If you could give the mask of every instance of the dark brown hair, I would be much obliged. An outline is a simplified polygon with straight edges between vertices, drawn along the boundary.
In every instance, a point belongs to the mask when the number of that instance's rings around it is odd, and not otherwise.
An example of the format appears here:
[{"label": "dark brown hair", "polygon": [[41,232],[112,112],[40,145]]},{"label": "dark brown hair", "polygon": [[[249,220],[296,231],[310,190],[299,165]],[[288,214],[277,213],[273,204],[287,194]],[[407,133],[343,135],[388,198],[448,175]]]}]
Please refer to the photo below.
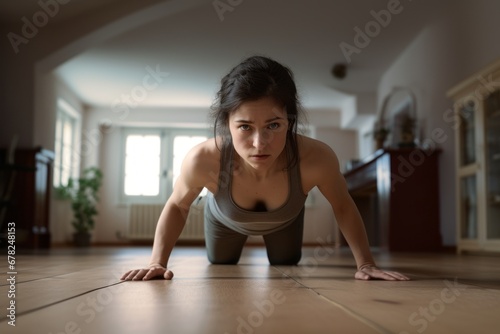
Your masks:
[{"label": "dark brown hair", "polygon": [[235,67],[221,79],[221,87],[217,94],[217,98],[212,106],[212,116],[214,127],[214,135],[222,137],[223,145],[230,144],[231,140],[229,129],[229,115],[245,102],[252,101],[267,97],[271,97],[285,108],[289,124],[286,143],[287,149],[288,169],[298,163],[298,148],[297,139],[298,123],[304,116],[298,97],[297,89],[294,80],[292,71],[287,67],[267,57],[261,56],[253,56],[246,59]]}]

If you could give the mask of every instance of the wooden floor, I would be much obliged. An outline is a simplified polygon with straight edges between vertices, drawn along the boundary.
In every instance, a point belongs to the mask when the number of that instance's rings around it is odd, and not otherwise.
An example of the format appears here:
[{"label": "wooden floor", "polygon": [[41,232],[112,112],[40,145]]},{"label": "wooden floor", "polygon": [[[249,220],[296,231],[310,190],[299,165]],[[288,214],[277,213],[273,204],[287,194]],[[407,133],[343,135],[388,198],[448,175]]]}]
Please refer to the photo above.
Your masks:
[{"label": "wooden floor", "polygon": [[[0,283],[0,333],[88,334],[111,333],[177,333],[181,334],[228,333],[357,333],[468,333],[500,333],[500,257],[490,256],[443,254],[399,254],[375,253],[379,266],[400,271],[413,278],[408,282],[357,281],[353,279],[354,263],[348,250],[317,247],[304,248],[302,261],[299,266],[269,266],[264,249],[257,247],[245,248],[240,264],[233,266],[209,265],[203,248],[179,247],[174,250],[170,266],[176,275],[172,281],[122,282],[118,279],[127,269],[144,266],[149,260],[150,248],[92,248],[88,250],[56,249],[44,254],[16,255],[16,286],[11,286],[4,278]],[[15,301],[15,327],[10,326],[5,316],[11,300]],[[5,259],[0,267],[3,274],[9,272]],[[15,298],[7,297],[14,287]]]}]

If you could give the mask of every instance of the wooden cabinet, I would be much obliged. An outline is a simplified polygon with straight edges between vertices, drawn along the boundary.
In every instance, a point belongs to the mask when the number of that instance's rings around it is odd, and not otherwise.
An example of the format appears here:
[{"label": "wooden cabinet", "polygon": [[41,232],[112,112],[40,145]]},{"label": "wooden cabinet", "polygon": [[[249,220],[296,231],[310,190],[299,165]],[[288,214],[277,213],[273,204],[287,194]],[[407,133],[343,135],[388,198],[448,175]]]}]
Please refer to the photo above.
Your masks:
[{"label": "wooden cabinet", "polygon": [[6,228],[8,222],[14,222],[16,225],[16,244],[18,249],[50,248],[49,214],[50,202],[50,191],[52,187],[52,165],[54,157],[53,152],[41,148],[23,149],[16,150],[15,154],[14,163],[10,165],[6,163],[6,150],[0,150],[0,161],[4,171],[2,185],[12,181],[12,185],[11,190],[2,203],[5,213],[2,223],[2,229]]},{"label": "wooden cabinet", "polygon": [[442,248],[440,229],[438,162],[439,151],[426,151],[417,148],[413,149],[382,149],[377,151],[356,167],[344,174],[349,190],[363,218],[371,246],[376,246],[392,251],[436,251]]},{"label": "wooden cabinet", "polygon": [[457,218],[457,251],[500,251],[500,84],[500,59],[496,62],[450,89],[447,95],[454,100],[454,122],[456,146],[456,178],[457,192],[456,196]]}]

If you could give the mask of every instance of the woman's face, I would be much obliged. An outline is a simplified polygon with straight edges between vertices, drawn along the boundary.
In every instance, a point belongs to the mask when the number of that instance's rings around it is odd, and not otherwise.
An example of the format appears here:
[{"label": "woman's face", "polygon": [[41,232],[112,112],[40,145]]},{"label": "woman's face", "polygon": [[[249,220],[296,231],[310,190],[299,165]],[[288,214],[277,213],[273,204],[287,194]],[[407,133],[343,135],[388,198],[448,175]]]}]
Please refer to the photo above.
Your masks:
[{"label": "woman's face", "polygon": [[239,108],[232,112],[229,117],[229,127],[234,147],[239,156],[249,165],[258,170],[267,170],[272,167],[285,148],[288,125],[287,115],[284,107],[277,103],[274,99],[266,97],[261,99],[242,103]]}]

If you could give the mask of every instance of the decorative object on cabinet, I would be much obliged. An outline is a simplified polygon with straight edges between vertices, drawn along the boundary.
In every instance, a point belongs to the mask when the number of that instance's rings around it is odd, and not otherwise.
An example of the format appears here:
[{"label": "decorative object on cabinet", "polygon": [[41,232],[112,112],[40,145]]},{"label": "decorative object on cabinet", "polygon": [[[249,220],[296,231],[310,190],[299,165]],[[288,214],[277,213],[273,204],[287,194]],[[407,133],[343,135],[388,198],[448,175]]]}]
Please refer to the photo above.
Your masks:
[{"label": "decorative object on cabinet", "polygon": [[457,252],[472,251],[500,252],[500,88],[497,84],[500,80],[500,59],[452,88],[447,92],[447,96],[454,100],[454,122],[456,145],[456,179],[457,193],[456,197],[457,217]]},{"label": "decorative object on cabinet", "polygon": [[380,149],[384,148],[387,138],[390,132],[390,130],[382,124],[378,122],[376,122],[375,127],[373,133],[373,137],[375,141],[376,145],[376,149]]},{"label": "decorative object on cabinet", "polygon": [[[388,138],[388,142],[381,146],[377,142],[377,148],[382,148],[386,146],[394,148],[412,148],[417,146],[419,138],[419,133],[417,121],[417,107],[416,98],[412,90],[406,87],[395,87],[384,98],[379,116],[374,132],[378,129],[387,129],[386,135],[390,133]],[[397,106],[391,107],[391,101],[392,103],[397,95],[398,101]]]},{"label": "decorative object on cabinet", "polygon": [[400,132],[400,139],[397,144],[399,148],[408,147],[415,147],[416,145],[415,141],[416,137],[416,120],[408,113],[401,113],[400,120],[398,128]]}]

